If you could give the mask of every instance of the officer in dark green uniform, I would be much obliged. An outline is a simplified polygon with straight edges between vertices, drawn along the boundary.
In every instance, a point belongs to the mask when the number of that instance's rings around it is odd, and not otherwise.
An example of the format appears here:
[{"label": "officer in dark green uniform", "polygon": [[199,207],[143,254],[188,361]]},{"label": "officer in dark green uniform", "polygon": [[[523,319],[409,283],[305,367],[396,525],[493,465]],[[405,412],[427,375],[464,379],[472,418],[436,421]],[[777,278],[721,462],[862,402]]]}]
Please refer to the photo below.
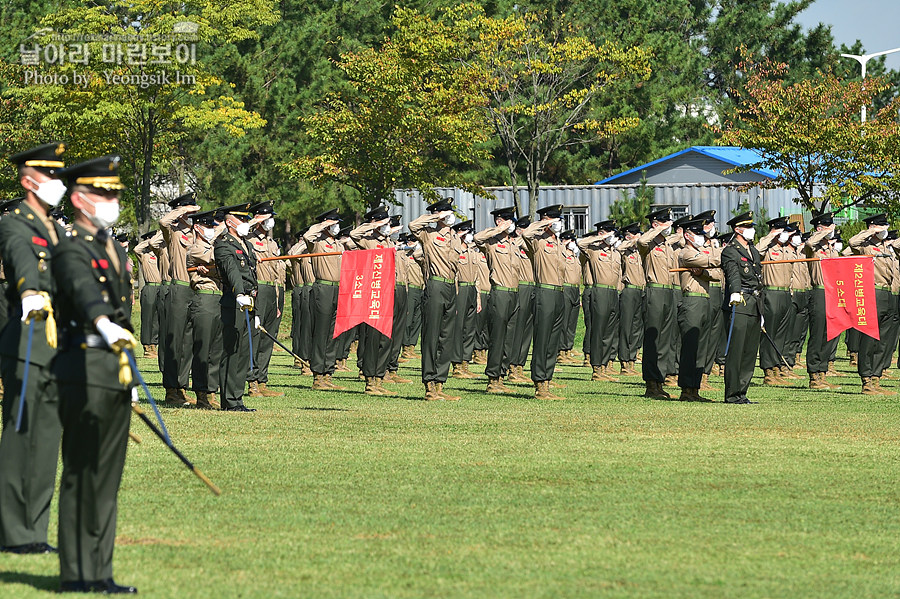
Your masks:
[{"label": "officer in dark green uniform", "polygon": [[214,254],[216,266],[222,285],[221,314],[224,351],[219,373],[219,385],[222,409],[226,411],[243,412],[255,412],[243,404],[243,397],[250,366],[250,334],[255,325],[254,298],[257,292],[256,259],[253,251],[247,245],[244,240],[255,223],[249,210],[250,204],[239,204],[220,209],[225,216],[226,231],[217,238],[214,245]]},{"label": "officer in dark green uniform", "polygon": [[[7,290],[7,283],[5,273],[2,262],[2,256],[0,256],[0,332],[4,329],[8,320],[8,310],[9,304],[6,296]],[[14,205],[19,203],[23,199],[22,197],[0,202],[0,221]],[[2,395],[2,384],[0,384],[0,395]]]},{"label": "officer in dark green uniform", "polygon": [[125,461],[132,400],[136,400],[129,368],[120,367],[120,353],[125,350],[133,352],[138,343],[131,330],[131,264],[124,250],[109,236],[108,229],[119,217],[118,195],[123,186],[118,177],[119,156],[105,156],[73,166],[60,173],[68,182],[76,221],[70,233],[61,239],[54,256],[53,275],[58,288],[57,303],[61,323],[60,352],[52,366],[59,385],[61,418],[63,426],[62,454],[63,470],[60,486],[59,523],[60,591],[65,592],[137,593],[136,588],[118,585],[113,580],[112,564],[117,516],[117,496]]},{"label": "officer in dark green uniform", "polygon": [[752,242],[755,235],[752,212],[746,212],[727,221],[735,233],[734,241],[722,251],[721,262],[725,278],[724,295],[728,302],[726,309],[729,321],[730,342],[725,360],[725,402],[732,404],[753,404],[746,395],[756,364],[759,349],[762,311],[762,270],[760,254]]},{"label": "officer in dark green uniform", "polygon": [[[50,364],[56,353],[55,324],[48,317],[52,312],[51,300],[56,289],[50,270],[58,242],[65,232],[47,213],[63,198],[65,186],[58,178],[64,144],[50,143],[12,156],[10,160],[18,169],[19,180],[27,195],[0,222],[0,253],[9,283],[6,293],[11,311],[7,325],[0,334],[0,369],[5,390],[2,413],[2,435],[0,439],[0,545],[3,551],[18,553],[41,553],[55,550],[46,543],[51,498],[53,494],[61,429],[58,417],[58,397],[50,371]],[[30,323],[34,322],[29,370],[24,405],[20,404]],[[21,428],[17,431],[16,423],[21,415]]]}]

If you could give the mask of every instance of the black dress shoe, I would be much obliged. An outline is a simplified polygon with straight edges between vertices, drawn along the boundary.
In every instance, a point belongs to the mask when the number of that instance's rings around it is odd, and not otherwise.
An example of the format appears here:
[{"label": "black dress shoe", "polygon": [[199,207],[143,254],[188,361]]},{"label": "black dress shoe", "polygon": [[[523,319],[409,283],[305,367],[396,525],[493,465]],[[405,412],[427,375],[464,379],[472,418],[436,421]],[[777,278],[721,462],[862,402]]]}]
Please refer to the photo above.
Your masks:
[{"label": "black dress shoe", "polygon": [[725,403],[731,404],[742,405],[752,404],[756,404],[759,402],[754,402],[745,397],[743,397],[738,400],[732,401],[726,401]]},{"label": "black dress shoe", "polygon": [[104,580],[96,581],[78,581],[60,582],[60,593],[70,592],[87,593],[118,594],[135,594],[139,591],[134,587],[118,585],[112,578]]},{"label": "black dress shoe", "polygon": [[226,411],[247,412],[254,412],[257,410],[255,409],[250,409],[243,405],[233,407],[225,408]]},{"label": "black dress shoe", "polygon": [[58,552],[56,548],[46,543],[30,543],[21,545],[0,547],[0,552],[19,554],[37,554],[56,553]]}]

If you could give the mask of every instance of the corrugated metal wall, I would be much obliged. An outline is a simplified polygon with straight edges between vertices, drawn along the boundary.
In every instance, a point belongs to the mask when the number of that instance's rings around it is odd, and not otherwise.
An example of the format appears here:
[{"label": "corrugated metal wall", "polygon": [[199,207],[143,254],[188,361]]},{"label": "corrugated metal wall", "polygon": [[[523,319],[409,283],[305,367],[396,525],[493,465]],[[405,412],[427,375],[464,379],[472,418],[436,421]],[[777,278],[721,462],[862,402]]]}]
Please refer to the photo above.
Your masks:
[{"label": "corrugated metal wall", "polygon": [[[802,207],[793,201],[798,195],[795,190],[752,188],[746,191],[739,191],[732,186],[716,184],[675,185],[662,184],[648,186],[655,191],[654,205],[685,206],[687,211],[695,214],[712,209],[716,210],[718,229],[724,230],[726,223],[732,216],[732,211],[745,201],[749,203],[751,209],[758,214],[763,207],[770,217],[800,213]],[[584,186],[547,186],[540,189],[538,207],[555,204],[586,209],[588,226],[609,217],[611,205],[626,194],[633,198],[637,185],[619,185],[609,186],[588,185]],[[497,199],[486,199],[457,188],[440,188],[436,190],[442,197],[451,198],[459,213],[475,220],[477,230],[492,225],[491,209],[512,205],[512,190],[508,187],[487,188]],[[401,205],[390,207],[391,214],[401,214],[404,226],[424,213],[427,204],[418,190],[395,190],[395,199]],[[521,213],[528,213],[528,191],[520,188],[518,196]]]}]

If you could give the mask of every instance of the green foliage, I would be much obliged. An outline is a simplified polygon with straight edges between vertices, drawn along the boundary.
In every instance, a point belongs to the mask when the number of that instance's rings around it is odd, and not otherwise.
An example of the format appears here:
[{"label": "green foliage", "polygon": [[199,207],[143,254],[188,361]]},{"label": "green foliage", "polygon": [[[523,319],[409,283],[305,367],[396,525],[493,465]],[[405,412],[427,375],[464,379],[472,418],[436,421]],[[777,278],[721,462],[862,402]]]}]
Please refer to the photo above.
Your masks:
[{"label": "green foliage", "polygon": [[[766,168],[780,173],[776,178],[761,183],[763,187],[797,189],[800,203],[814,215],[826,211],[829,204],[843,205],[851,197],[854,203],[865,200],[889,209],[898,207],[897,195],[900,184],[894,174],[900,170],[900,124],[897,117],[897,100],[878,112],[874,119],[862,124],[857,115],[859,106],[870,105],[876,96],[888,88],[884,79],[868,79],[866,83],[841,80],[831,72],[825,71],[798,82],[790,82],[787,65],[775,63],[767,59],[754,62],[748,58],[737,67],[745,76],[743,91],[735,90],[740,108],[719,130],[722,143],[760,149],[763,155],[761,160],[729,171],[735,172]],[[824,196],[817,192],[823,185],[826,190]]]},{"label": "green foliage", "polygon": [[629,190],[622,190],[620,199],[616,200],[610,207],[610,219],[614,220],[617,226],[621,227],[636,222],[642,222],[649,213],[655,196],[654,191],[647,183],[646,174],[644,171],[638,187],[634,189],[632,194]]}]

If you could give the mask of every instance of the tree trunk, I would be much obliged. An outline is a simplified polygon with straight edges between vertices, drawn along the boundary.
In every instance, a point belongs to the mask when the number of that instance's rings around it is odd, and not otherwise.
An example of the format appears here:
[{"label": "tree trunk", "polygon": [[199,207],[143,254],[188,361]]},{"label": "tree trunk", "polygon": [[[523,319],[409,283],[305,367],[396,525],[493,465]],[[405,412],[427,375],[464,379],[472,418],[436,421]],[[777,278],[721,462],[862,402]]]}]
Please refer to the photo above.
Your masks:
[{"label": "tree trunk", "polygon": [[148,230],[149,226],[145,227],[150,219],[150,195],[153,152],[153,146],[155,138],[156,128],[155,118],[153,109],[151,108],[148,113],[147,128],[147,134],[144,139],[141,191],[141,195],[139,199],[137,214],[138,219],[139,229],[143,231]]},{"label": "tree trunk", "polygon": [[538,177],[529,172],[528,181],[529,203],[529,213],[532,219],[536,219],[536,213],[538,205],[539,187],[540,183]]}]

